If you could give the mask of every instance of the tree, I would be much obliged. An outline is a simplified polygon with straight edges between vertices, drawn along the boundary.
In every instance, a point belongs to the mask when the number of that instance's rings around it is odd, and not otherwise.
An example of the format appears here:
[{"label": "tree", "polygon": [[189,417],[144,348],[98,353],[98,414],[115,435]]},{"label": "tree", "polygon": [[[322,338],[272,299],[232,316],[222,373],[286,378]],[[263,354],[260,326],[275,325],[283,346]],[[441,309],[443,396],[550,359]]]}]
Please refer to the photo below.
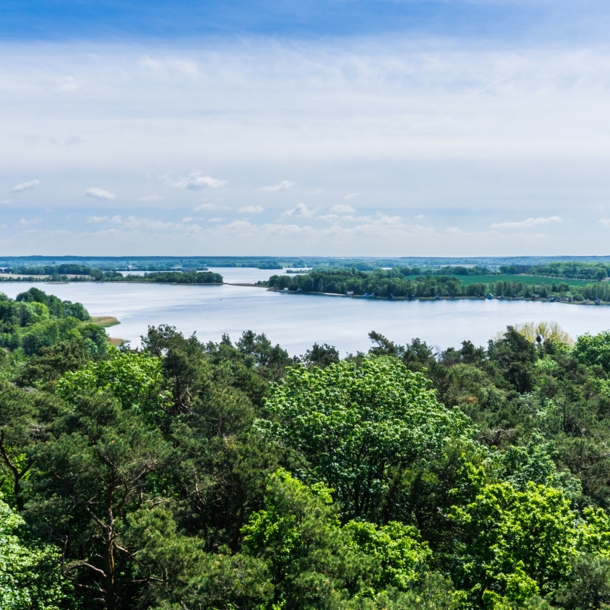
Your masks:
[{"label": "tree", "polygon": [[536,359],[536,349],[530,341],[513,327],[509,326],[503,337],[495,341],[490,341],[488,351],[491,362],[496,365],[504,380],[514,389],[521,394],[529,391],[533,388],[534,380],[533,365]]},{"label": "tree", "polygon": [[57,394],[70,403],[77,401],[79,396],[101,392],[111,392],[120,402],[124,409],[137,409],[153,417],[159,417],[162,413],[162,409],[169,407],[169,396],[164,392],[161,360],[145,353],[131,352],[120,352],[115,348],[110,348],[110,359],[91,362],[82,369],[68,372],[58,381],[56,390]]},{"label": "tree", "polygon": [[266,560],[275,590],[275,603],[287,608],[345,608],[345,602],[359,598],[373,599],[388,590],[405,591],[413,589],[418,583],[420,571],[430,557],[430,551],[414,528],[395,522],[382,526],[359,521],[352,521],[341,527],[338,508],[332,501],[331,490],[320,483],[308,487],[281,469],[270,477],[265,498],[265,508],[251,516],[244,530],[244,553]]},{"label": "tree", "polygon": [[449,439],[469,437],[468,419],[458,410],[447,410],[437,402],[423,375],[410,372],[396,359],[388,357],[365,358],[360,366],[346,361],[321,369],[308,370],[301,366],[288,370],[285,382],[273,386],[266,407],[272,420],[258,420],[258,427],[296,452],[303,458],[299,470],[300,476],[311,482],[323,481],[334,489],[345,517],[375,517],[389,486],[392,468],[405,465],[419,458],[440,454]]},{"label": "tree", "polygon": [[33,459],[29,451],[35,438],[41,434],[39,426],[37,410],[32,396],[4,381],[0,386],[0,475],[2,479],[1,489],[10,493],[9,497],[15,504],[19,512],[24,511],[24,482],[33,465]]},{"label": "tree", "polygon": [[172,512],[167,505],[144,506],[128,516],[125,537],[126,545],[140,549],[133,563],[134,577],[148,584],[138,600],[140,607],[151,607],[168,610],[173,609],[206,610],[210,608],[221,610],[232,610],[236,608],[247,610],[259,610],[273,599],[273,588],[266,563],[260,559],[242,554],[229,554],[225,548],[213,553],[204,553],[200,537],[187,536],[180,532]]},{"label": "tree", "polygon": [[606,331],[593,336],[588,334],[582,335],[577,339],[574,349],[574,354],[579,361],[588,366],[600,366],[606,373],[610,373],[610,331]]},{"label": "tree", "polygon": [[577,536],[574,513],[570,509],[570,503],[560,490],[529,482],[524,491],[516,491],[510,483],[504,482],[485,486],[472,502],[463,507],[454,507],[452,515],[462,532],[462,545],[456,548],[455,581],[458,586],[469,592],[471,602],[484,607],[492,607],[504,598],[509,602],[520,604],[538,594],[547,595],[567,580],[571,570],[571,563],[577,553]]},{"label": "tree", "polygon": [[23,519],[15,513],[10,508],[0,497],[0,607],[4,610],[57,610],[67,608],[72,606],[67,596],[68,588],[62,581],[60,569],[60,560],[58,551],[52,545],[28,545],[18,535],[19,528],[24,525]]},{"label": "tree", "polygon": [[79,588],[96,597],[102,594],[106,610],[115,610],[120,595],[126,598],[134,580],[129,575],[129,566],[138,549],[124,547],[123,538],[125,516],[138,509],[147,500],[147,481],[169,460],[170,448],[158,431],[150,427],[136,406],[122,407],[121,402],[102,392],[91,396],[83,395],[73,398],[69,406],[50,429],[48,441],[38,445],[35,451],[36,462],[41,472],[33,484],[33,493],[27,507],[29,520],[38,525],[40,536],[50,527],[54,539],[61,542],[63,549],[63,572]]},{"label": "tree", "polygon": [[303,361],[309,366],[315,366],[323,368],[331,364],[335,364],[339,362],[340,358],[338,350],[333,346],[327,344],[319,345],[316,342],[309,351],[308,349],[303,357]]}]

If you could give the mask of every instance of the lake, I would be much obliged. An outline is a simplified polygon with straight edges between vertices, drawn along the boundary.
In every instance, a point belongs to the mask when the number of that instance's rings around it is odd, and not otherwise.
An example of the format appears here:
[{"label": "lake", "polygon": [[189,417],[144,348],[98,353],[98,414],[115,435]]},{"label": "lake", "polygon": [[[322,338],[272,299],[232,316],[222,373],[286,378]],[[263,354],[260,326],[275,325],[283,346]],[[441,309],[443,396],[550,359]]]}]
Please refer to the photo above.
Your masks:
[{"label": "lake", "polygon": [[[555,321],[574,337],[587,332],[594,333],[610,329],[610,307],[519,301],[513,302],[493,300],[390,301],[273,293],[258,287],[225,285],[221,286],[112,283],[80,283],[62,284],[7,282],[0,289],[11,298],[33,285],[62,299],[81,302],[93,316],[108,315],[117,317],[122,324],[108,329],[110,336],[128,339],[136,346],[149,325],[170,324],[188,336],[195,331],[200,340],[219,341],[225,332],[235,341],[244,330],[265,333],[272,342],[278,343],[292,354],[303,354],[314,342],[334,344],[343,355],[370,348],[368,333],[374,330],[401,344],[417,337],[438,348],[458,347],[466,338],[481,346],[508,325],[525,322]],[[227,282],[255,282],[281,272],[252,269],[211,269],[222,274]]]}]

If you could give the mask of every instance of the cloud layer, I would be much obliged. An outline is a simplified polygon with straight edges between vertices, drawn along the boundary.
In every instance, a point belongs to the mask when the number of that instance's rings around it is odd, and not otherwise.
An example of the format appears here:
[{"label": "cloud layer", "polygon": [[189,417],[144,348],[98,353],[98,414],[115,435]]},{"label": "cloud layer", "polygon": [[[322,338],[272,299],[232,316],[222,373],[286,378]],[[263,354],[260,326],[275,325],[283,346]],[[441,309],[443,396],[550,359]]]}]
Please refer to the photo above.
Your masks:
[{"label": "cloud layer", "polygon": [[606,200],[610,187],[606,133],[610,128],[610,49],[602,45],[496,46],[489,41],[388,37],[311,40],[250,39],[162,45],[146,41],[136,44],[1,44],[0,49],[0,133],[0,179],[5,193],[15,192],[14,201],[5,200],[7,235],[0,234],[6,252],[23,247],[10,236],[22,217],[43,219],[27,231],[37,231],[36,250],[74,251],[71,244],[103,248],[138,248],[140,254],[196,252],[225,253],[248,247],[253,254],[430,254],[579,253],[605,253]]}]

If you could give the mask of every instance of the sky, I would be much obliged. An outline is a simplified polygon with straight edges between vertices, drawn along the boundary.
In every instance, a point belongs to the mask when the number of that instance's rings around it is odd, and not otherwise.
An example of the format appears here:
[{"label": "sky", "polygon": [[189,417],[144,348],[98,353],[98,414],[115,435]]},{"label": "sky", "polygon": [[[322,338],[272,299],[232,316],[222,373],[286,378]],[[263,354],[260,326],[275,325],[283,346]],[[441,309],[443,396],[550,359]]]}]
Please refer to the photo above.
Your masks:
[{"label": "sky", "polygon": [[610,254],[610,3],[594,0],[345,0],[161,1],[4,0],[0,13],[0,251],[5,255],[320,255],[347,256],[587,255]]}]

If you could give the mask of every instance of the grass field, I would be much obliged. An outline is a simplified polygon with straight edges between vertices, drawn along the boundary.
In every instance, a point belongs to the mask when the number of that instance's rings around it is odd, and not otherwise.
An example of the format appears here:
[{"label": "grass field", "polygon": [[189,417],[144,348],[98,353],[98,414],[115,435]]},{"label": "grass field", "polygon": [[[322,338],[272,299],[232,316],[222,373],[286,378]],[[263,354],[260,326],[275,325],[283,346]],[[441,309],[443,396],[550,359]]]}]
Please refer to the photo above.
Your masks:
[{"label": "grass field", "polygon": [[543,284],[547,285],[565,283],[571,286],[579,286],[593,283],[594,282],[583,280],[573,280],[535,276],[519,275],[490,275],[488,276],[457,276],[462,284],[467,285],[475,283],[489,283],[501,281],[520,282],[528,284],[542,285]]}]

